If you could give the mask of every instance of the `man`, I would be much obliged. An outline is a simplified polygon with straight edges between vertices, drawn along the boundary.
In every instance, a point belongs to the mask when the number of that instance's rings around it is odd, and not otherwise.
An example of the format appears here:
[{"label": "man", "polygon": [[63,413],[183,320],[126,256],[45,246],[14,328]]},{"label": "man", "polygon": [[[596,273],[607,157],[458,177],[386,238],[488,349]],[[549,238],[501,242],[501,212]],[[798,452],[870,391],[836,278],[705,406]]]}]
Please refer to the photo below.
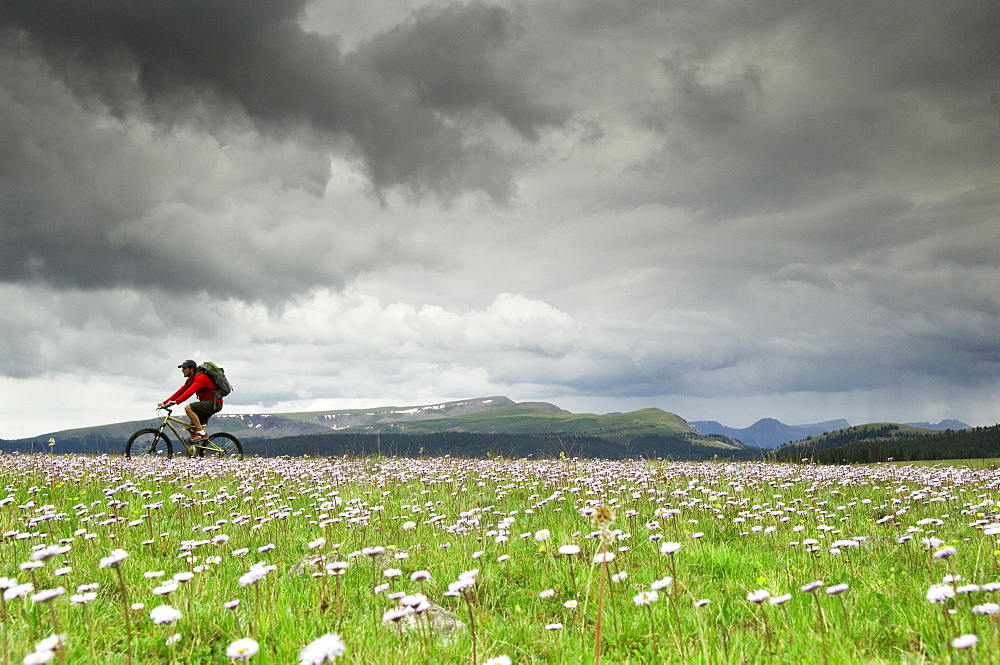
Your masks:
[{"label": "man", "polygon": [[205,427],[210,417],[222,409],[223,403],[222,398],[218,396],[216,387],[209,376],[199,368],[195,361],[190,359],[185,361],[178,366],[187,380],[171,397],[157,405],[159,409],[183,402],[195,394],[199,400],[185,406],[185,412],[191,423],[189,427],[192,433],[191,440],[196,441],[206,436]]}]

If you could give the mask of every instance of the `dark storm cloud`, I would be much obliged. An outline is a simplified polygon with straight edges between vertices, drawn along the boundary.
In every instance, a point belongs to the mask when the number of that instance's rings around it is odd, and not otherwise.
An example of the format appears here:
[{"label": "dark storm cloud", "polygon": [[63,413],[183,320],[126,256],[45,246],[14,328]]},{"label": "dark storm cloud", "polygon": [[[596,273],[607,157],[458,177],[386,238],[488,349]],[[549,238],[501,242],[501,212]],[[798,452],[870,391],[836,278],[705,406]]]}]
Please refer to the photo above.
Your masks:
[{"label": "dark storm cloud", "polygon": [[[331,220],[327,233],[315,222],[290,223],[288,217],[325,216],[308,197],[321,197],[330,174],[328,151],[356,156],[377,197],[394,189],[446,199],[477,189],[501,200],[511,196],[514,161],[488,137],[496,124],[506,124],[525,140],[536,141],[542,128],[562,123],[564,112],[534,101],[511,55],[518,33],[516,17],[505,10],[476,5],[422,12],[349,55],[341,52],[334,38],[304,31],[297,22],[305,2],[168,1],[160,2],[19,2],[0,5],[0,46],[6,70],[0,89],[0,169],[2,229],[0,233],[0,278],[89,287],[116,285],[155,286],[182,291],[201,290],[250,299],[304,291],[318,284],[342,284],[355,273],[392,257],[405,261],[409,251],[395,229],[372,229],[352,248],[355,222]],[[218,156],[197,141],[199,135],[233,136],[252,128],[262,133],[266,150],[241,162],[243,188],[219,179]],[[206,249],[187,250],[161,242],[164,230],[183,233],[200,245],[226,246],[243,257],[222,274]],[[229,198],[246,198],[253,211],[226,209]],[[281,141],[299,145],[285,164]],[[52,74],[75,96],[76,104],[64,95]],[[302,245],[298,257],[281,250]],[[143,130],[149,122],[164,135]]]},{"label": "dark storm cloud", "polygon": [[979,170],[993,164],[1000,145],[1000,106],[991,101],[1000,83],[997,79],[1000,3],[878,2],[825,2],[721,3],[715,22],[704,22],[700,40],[666,40],[660,67],[663,93],[650,96],[641,122],[664,138],[645,165],[652,173],[667,172],[678,176],[659,189],[661,200],[707,206],[724,215],[792,206],[845,189],[883,186],[887,178],[903,174],[917,184],[952,175],[955,161]]},{"label": "dark storm cloud", "polygon": [[375,59],[341,53],[335,40],[301,30],[297,22],[305,1],[170,0],[162,2],[54,2],[6,3],[0,13],[0,27],[26,35],[78,95],[96,94],[117,115],[128,115],[140,94],[147,109],[170,122],[184,122],[205,100],[234,105],[267,128],[301,124],[350,137],[363,159],[376,190],[403,185],[419,192],[438,192],[450,196],[467,189],[480,189],[502,198],[509,194],[507,159],[491,142],[455,126],[449,114],[457,109],[476,110],[507,121],[525,137],[535,138],[542,127],[562,122],[560,112],[532,102],[516,70],[503,65],[513,34],[512,17],[504,10],[476,5],[423,13],[368,46]]},{"label": "dark storm cloud", "polygon": [[526,85],[527,78],[514,57],[497,58],[522,30],[517,16],[502,8],[476,4],[460,10],[423,10],[409,23],[377,37],[359,50],[358,57],[366,61],[388,80],[406,82],[423,105],[450,111],[471,111],[486,108],[503,118],[526,139],[534,140],[538,138],[540,128],[562,124],[565,111],[536,101]]}]

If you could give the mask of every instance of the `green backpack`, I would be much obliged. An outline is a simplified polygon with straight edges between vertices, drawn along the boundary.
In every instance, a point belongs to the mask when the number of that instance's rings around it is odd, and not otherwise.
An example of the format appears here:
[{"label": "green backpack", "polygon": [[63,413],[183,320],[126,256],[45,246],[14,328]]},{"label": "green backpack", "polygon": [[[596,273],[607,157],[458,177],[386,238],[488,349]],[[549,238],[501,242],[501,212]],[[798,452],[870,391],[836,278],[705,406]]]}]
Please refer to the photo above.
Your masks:
[{"label": "green backpack", "polygon": [[225,397],[232,392],[232,386],[226,376],[223,368],[212,362],[207,361],[202,363],[199,367],[210,379],[213,383],[216,389],[216,398],[220,399]]}]

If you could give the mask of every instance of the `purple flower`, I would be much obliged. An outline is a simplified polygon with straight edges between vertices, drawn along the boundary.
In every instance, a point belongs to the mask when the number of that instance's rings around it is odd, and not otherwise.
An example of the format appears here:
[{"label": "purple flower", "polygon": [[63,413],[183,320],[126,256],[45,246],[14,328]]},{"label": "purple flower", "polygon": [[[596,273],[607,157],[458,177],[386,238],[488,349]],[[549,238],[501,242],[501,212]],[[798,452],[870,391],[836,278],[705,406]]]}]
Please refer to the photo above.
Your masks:
[{"label": "purple flower", "polygon": [[150,611],[150,617],[154,624],[158,624],[171,623],[180,619],[182,615],[180,611],[169,605],[160,605]]},{"label": "purple flower", "polygon": [[667,576],[651,583],[651,589],[655,591],[662,590],[668,588],[672,585],[673,581],[672,577]]},{"label": "purple flower", "polygon": [[500,655],[483,661],[482,665],[512,665],[512,661],[509,656],[505,655]]},{"label": "purple flower", "polygon": [[99,565],[100,568],[116,567],[129,556],[125,550],[121,549],[115,549],[106,557],[101,558]]},{"label": "purple flower", "polygon": [[949,584],[933,584],[927,591],[926,597],[929,602],[936,603],[943,603],[955,596],[955,590],[953,586]]},{"label": "purple flower", "polygon": [[976,645],[978,641],[978,637],[974,634],[965,634],[952,640],[951,644],[954,649],[967,649]]},{"label": "purple flower", "polygon": [[633,601],[635,605],[639,606],[648,605],[659,600],[659,596],[658,591],[652,590],[650,591],[644,591],[634,596]]},{"label": "purple flower", "polygon": [[339,635],[332,633],[328,633],[313,641],[301,650],[299,657],[300,665],[320,665],[326,661],[334,662],[336,658],[342,656],[346,650],[346,645]]},{"label": "purple flower", "polygon": [[259,646],[258,642],[251,638],[242,638],[236,640],[229,645],[226,651],[226,656],[232,659],[241,659],[246,660],[257,654],[259,650]]},{"label": "purple flower", "polygon": [[41,603],[49,601],[65,593],[65,588],[61,586],[52,589],[42,590],[32,595],[31,600],[35,603]]}]

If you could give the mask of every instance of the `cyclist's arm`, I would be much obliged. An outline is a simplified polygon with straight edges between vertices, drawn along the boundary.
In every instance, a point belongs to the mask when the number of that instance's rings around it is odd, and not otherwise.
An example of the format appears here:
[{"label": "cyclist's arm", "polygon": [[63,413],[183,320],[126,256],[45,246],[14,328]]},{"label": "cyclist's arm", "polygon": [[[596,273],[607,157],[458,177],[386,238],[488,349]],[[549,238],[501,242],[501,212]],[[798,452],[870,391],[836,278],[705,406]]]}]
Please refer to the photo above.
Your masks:
[{"label": "cyclist's arm", "polygon": [[177,403],[182,403],[201,390],[214,390],[214,386],[211,382],[210,378],[204,373],[197,374],[179,390],[167,400]]},{"label": "cyclist's arm", "polygon": [[194,389],[191,389],[195,379],[201,375],[197,375],[196,377],[189,378],[175,393],[159,404],[162,405],[170,405],[180,403],[184,401],[194,393]]}]

